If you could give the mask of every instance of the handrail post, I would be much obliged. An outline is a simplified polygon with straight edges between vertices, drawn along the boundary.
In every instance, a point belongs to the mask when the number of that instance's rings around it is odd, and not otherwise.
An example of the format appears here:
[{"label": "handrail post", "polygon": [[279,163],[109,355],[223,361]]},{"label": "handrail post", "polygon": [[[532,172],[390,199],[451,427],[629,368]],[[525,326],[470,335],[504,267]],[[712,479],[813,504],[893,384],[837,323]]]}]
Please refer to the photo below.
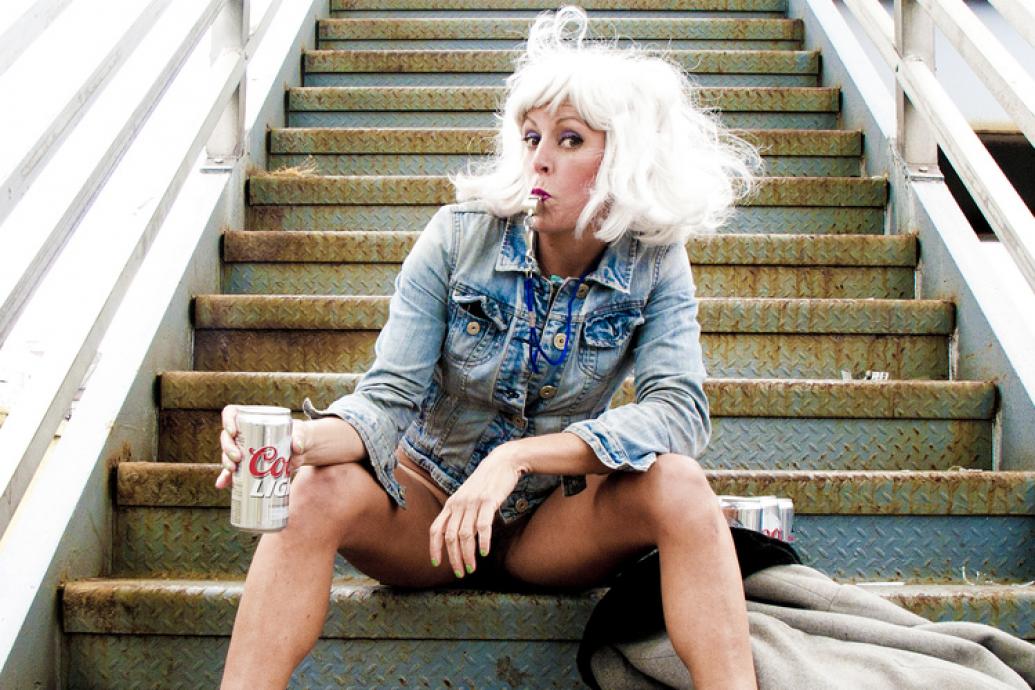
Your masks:
[{"label": "handrail post", "polygon": [[[213,172],[230,170],[243,153],[246,88],[247,79],[245,71],[206,145],[207,164],[204,170]],[[212,25],[210,59],[214,63],[227,52],[243,55],[249,38],[250,28],[250,0],[228,0]]]},{"label": "handrail post", "polygon": [[[935,171],[937,166],[937,142],[933,130],[905,94],[900,82],[896,79],[896,148],[909,169],[910,174],[929,174]],[[894,35],[895,47],[904,62],[923,62],[934,72],[935,67],[934,44],[934,23],[916,0],[894,0]]]}]

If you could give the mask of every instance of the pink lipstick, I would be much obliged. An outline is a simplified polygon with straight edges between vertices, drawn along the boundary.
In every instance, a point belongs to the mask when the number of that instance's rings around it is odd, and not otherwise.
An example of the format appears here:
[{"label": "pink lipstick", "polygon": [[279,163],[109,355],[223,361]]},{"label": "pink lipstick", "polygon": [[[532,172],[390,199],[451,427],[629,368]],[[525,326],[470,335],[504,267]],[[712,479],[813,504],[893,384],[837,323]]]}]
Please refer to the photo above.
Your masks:
[{"label": "pink lipstick", "polygon": [[539,197],[542,200],[546,200],[552,198],[552,195],[540,188],[533,188],[530,193],[531,196]]}]

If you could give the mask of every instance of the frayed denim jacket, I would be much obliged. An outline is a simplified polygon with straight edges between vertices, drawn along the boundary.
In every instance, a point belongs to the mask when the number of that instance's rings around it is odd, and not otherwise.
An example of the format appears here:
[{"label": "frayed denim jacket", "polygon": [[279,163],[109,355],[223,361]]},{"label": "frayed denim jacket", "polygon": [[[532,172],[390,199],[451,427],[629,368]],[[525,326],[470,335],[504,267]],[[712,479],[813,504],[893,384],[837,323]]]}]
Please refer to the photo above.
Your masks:
[{"label": "frayed denim jacket", "polygon": [[[565,280],[551,301],[551,285],[528,255],[522,216],[504,220],[489,213],[480,202],[444,206],[433,217],[405,261],[396,282],[388,319],[375,344],[376,361],[352,392],[319,411],[306,399],[303,408],[310,418],[337,416],[356,427],[379,481],[398,504],[405,506],[404,493],[394,474],[397,445],[451,495],[493,448],[513,439],[564,431],[577,435],[591,447],[602,464],[617,470],[646,471],[660,453],[675,452],[697,457],[711,434],[696,302],[686,250],[681,245],[647,246],[627,235],[608,247],[579,290],[576,279]],[[539,505],[563,478],[550,475],[525,475],[501,507],[500,516],[508,522]],[[536,324],[541,330],[541,346],[554,362],[561,356],[569,300],[573,300],[569,353],[560,367],[539,358],[537,374],[529,364],[529,312],[524,301],[524,278],[529,271],[535,283]],[[610,409],[608,404],[632,369],[636,402]],[[566,496],[584,489],[585,477],[563,477]]]}]

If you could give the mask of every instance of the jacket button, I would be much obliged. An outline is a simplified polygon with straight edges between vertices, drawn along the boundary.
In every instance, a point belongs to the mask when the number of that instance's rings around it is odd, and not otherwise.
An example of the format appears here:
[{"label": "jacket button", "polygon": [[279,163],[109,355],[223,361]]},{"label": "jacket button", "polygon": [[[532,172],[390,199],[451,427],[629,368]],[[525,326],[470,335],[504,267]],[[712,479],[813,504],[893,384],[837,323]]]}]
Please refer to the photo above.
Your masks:
[{"label": "jacket button", "polygon": [[589,291],[589,286],[583,283],[579,287],[576,293],[577,299],[585,299]]},{"label": "jacket button", "polygon": [[559,333],[554,336],[553,343],[555,348],[561,350],[564,348],[566,341],[566,337],[564,333]]},{"label": "jacket button", "polygon": [[474,321],[472,321],[467,324],[466,330],[469,335],[476,335],[480,332],[481,328],[480,324]]},{"label": "jacket button", "polygon": [[525,512],[529,506],[529,502],[524,498],[518,498],[515,503],[515,509],[519,512]]},{"label": "jacket button", "polygon": [[527,425],[527,419],[517,413],[512,419],[513,424],[520,430],[524,430]]},{"label": "jacket button", "polygon": [[557,393],[557,388],[553,386],[549,385],[544,385],[540,390],[540,397],[548,400],[552,398]]}]

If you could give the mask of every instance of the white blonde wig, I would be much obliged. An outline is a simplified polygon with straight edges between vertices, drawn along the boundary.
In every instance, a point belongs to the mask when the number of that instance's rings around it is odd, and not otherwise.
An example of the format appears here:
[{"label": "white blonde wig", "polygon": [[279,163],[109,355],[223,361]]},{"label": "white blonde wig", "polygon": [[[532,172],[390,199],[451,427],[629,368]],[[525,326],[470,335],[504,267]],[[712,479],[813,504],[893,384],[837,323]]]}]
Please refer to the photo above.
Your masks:
[{"label": "white blonde wig", "polygon": [[712,114],[694,106],[693,86],[678,66],[638,48],[619,48],[613,43],[587,40],[587,15],[578,7],[565,7],[557,12],[540,14],[530,32],[526,53],[519,59],[515,73],[507,79],[507,91],[493,156],[485,163],[451,177],[459,201],[481,199],[501,218],[517,214],[532,187],[521,128],[528,111],[545,106],[553,114],[564,103],[570,103],[589,127],[606,133],[605,150],[593,189],[575,229],[579,235],[594,222],[598,239],[613,243],[629,230],[640,241],[650,244],[684,243],[691,234],[713,231],[727,220],[737,199],[750,192],[755,172],[762,166],[756,149],[727,133]]}]

